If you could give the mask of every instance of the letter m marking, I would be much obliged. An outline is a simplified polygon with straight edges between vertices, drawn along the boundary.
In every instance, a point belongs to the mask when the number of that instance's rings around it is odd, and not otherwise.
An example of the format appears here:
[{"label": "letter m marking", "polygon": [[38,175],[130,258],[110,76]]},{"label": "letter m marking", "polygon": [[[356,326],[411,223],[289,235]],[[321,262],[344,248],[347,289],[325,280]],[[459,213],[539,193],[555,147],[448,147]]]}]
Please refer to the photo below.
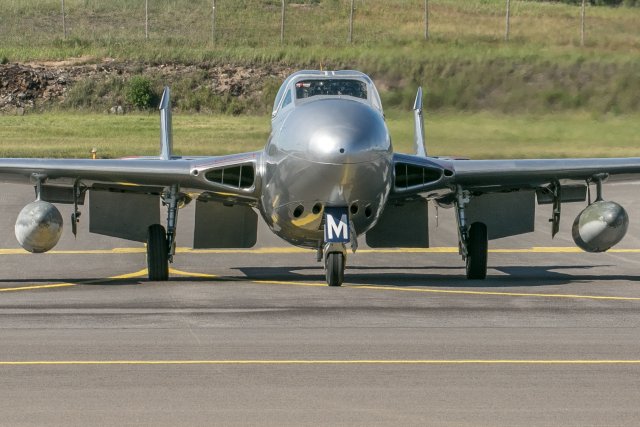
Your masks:
[{"label": "letter m marking", "polygon": [[327,208],[325,211],[326,218],[325,225],[325,241],[329,243],[344,243],[349,242],[350,238],[349,231],[350,233],[349,227],[348,216],[345,208]]}]

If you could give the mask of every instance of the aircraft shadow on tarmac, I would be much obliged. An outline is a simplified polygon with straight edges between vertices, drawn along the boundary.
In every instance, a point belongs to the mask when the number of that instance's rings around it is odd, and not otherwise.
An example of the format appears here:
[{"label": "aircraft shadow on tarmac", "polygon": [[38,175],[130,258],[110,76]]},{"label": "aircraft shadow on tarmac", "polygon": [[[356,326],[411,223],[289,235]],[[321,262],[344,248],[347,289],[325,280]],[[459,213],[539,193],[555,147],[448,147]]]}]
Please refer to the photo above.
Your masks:
[{"label": "aircraft shadow on tarmac", "polygon": [[[391,267],[353,266],[347,268],[345,274],[345,285],[370,285],[404,287],[444,287],[449,288],[530,287],[588,282],[627,281],[640,281],[640,276],[619,274],[570,274],[556,270],[581,270],[586,272],[594,269],[612,267],[611,265],[597,265],[581,266],[553,265],[539,266],[491,266],[486,280],[466,280],[463,267],[437,267],[395,266]],[[325,282],[324,271],[320,266],[281,266],[277,267],[239,267],[235,269],[242,273],[235,276],[205,277],[173,276],[169,279],[173,282],[199,282],[272,281]],[[98,278],[69,279],[59,278],[39,278],[37,279],[0,279],[0,284],[39,284],[64,283],[76,285],[125,286],[140,285],[148,282],[147,278],[124,278],[120,279]],[[503,273],[499,275],[492,274],[492,270]],[[390,268],[397,271],[389,272]]]}]

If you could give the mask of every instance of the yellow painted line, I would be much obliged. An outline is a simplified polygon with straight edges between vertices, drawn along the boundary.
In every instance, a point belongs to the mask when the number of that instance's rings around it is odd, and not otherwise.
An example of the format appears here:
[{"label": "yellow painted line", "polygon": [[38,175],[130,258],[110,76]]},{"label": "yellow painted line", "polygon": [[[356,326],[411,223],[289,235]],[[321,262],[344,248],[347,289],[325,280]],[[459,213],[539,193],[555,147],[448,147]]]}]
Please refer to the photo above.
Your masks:
[{"label": "yellow painted line", "polygon": [[[123,254],[142,253],[146,253],[146,248],[142,247],[143,248],[121,248],[105,249],[83,250],[53,250],[46,253],[46,254],[65,255],[69,254],[73,255],[92,254]],[[31,255],[31,253],[22,249],[0,249],[0,255]]]},{"label": "yellow painted line", "polygon": [[0,361],[0,366],[75,365],[475,365],[612,365],[640,365],[640,360],[626,360],[622,359],[602,360],[577,359],[571,360],[498,359],[494,360],[482,359],[462,359],[404,360],[400,359],[392,360],[376,360],[372,359],[350,360],[339,360],[335,359],[325,360],[306,360],[302,359],[292,360],[280,360],[273,360],[83,360],[10,361]]},{"label": "yellow painted line", "polygon": [[[410,292],[417,293],[447,294],[490,296],[499,296],[545,298],[585,299],[594,300],[629,301],[640,301],[640,297],[605,296],[601,295],[560,294],[487,291],[439,289],[374,285],[354,285],[344,284],[342,288],[360,289],[382,291]],[[76,286],[86,284],[106,283],[112,281],[136,278],[146,278],[148,274],[147,268],[135,272],[106,278],[74,283],[61,283],[5,288],[0,288],[0,292],[6,292],[45,289]],[[311,282],[264,280],[252,280],[248,277],[246,280],[256,285],[279,285],[305,287],[327,287],[325,282]],[[229,278],[211,274],[188,272],[176,269],[170,268],[169,273],[176,275],[195,278],[203,278],[239,281],[245,280],[241,278]]]},{"label": "yellow painted line", "polygon": [[602,300],[636,301],[640,301],[640,297],[626,297],[590,295],[568,294],[529,293],[508,292],[486,291],[454,290],[430,289],[411,288],[387,286],[367,285],[352,285],[347,287],[363,289],[389,290],[405,292],[433,293],[448,294],[478,295],[489,296],[501,296],[524,297],[555,298],[583,299]]},{"label": "yellow painted line", "polygon": [[176,248],[176,253],[206,254],[286,254],[309,253],[315,253],[315,250],[295,247],[271,247],[251,249],[193,249],[184,247]]},{"label": "yellow painted line", "polygon": [[[96,279],[95,282],[105,282],[124,279],[146,277],[148,276],[148,270],[145,268],[136,272],[119,275],[103,279]],[[84,282],[82,283],[86,283],[88,282]]]},{"label": "yellow painted line", "polygon": [[76,286],[78,284],[72,283],[55,283],[57,284],[37,285],[27,286],[8,288],[0,288],[0,292],[4,292],[21,291],[28,290],[43,289],[56,288]]},{"label": "yellow painted line", "polygon": [[[315,250],[295,247],[270,247],[251,249],[195,249],[184,247],[176,248],[176,253],[189,254],[284,254],[315,253]],[[434,247],[430,248],[401,248],[379,249],[360,249],[357,253],[368,254],[401,254],[422,253],[426,254],[433,253],[458,253],[458,247]],[[105,254],[146,254],[146,247],[129,247],[123,248],[80,250],[53,250],[46,254],[62,255]],[[528,253],[584,253],[577,247],[533,247],[531,248],[506,248],[490,249],[489,253],[503,253],[507,254]],[[0,249],[0,255],[26,255],[31,254],[23,249]],[[611,249],[607,253],[640,253],[640,249]]]},{"label": "yellow painted line", "polygon": [[[302,282],[286,281],[264,280],[251,280],[251,282],[255,284],[274,285],[290,285],[297,286],[318,287],[322,287],[329,286],[325,283],[315,282]],[[344,286],[347,287],[349,286]]]},{"label": "yellow painted line", "polygon": [[46,289],[56,288],[69,287],[87,284],[107,283],[107,282],[126,279],[135,278],[146,277],[148,273],[146,268],[139,271],[100,279],[81,281],[74,283],[60,283],[41,285],[36,285],[7,288],[0,288],[0,292],[10,292],[31,290]]},{"label": "yellow painted line", "polygon": [[[640,301],[640,297],[629,297],[607,296],[568,294],[529,293],[486,291],[456,290],[434,289],[429,289],[410,287],[405,287],[369,285],[356,285],[342,284],[343,288],[407,292],[424,293],[453,294],[491,296],[533,297],[544,298],[559,298],[580,299],[603,300],[634,301]],[[313,282],[279,281],[271,280],[250,280],[252,283],[262,285],[284,285],[295,286],[318,287],[323,287],[327,286],[325,283]]]},{"label": "yellow painted line", "polygon": [[[201,273],[197,273],[187,272],[179,270],[173,268],[169,268],[169,273],[173,274],[190,277],[195,278],[220,278],[218,277],[220,276],[216,275]],[[146,268],[145,270],[145,275],[146,273]]]}]

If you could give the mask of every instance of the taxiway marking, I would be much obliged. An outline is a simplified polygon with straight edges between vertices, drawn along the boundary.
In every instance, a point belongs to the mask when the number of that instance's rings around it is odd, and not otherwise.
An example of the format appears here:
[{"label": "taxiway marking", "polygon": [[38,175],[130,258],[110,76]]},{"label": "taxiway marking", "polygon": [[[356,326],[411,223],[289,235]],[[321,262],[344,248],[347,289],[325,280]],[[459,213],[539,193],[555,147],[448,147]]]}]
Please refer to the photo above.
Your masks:
[{"label": "taxiway marking", "polygon": [[292,360],[280,360],[273,360],[83,360],[51,360],[29,361],[0,361],[0,366],[34,366],[43,365],[47,366],[64,365],[188,365],[640,365],[640,360],[595,359],[597,360],[581,359],[570,360],[498,359],[494,360],[484,359],[456,359],[410,360],[375,360],[371,359],[353,360],[306,360],[302,359]]},{"label": "taxiway marking", "polygon": [[19,287],[5,288],[0,288],[0,292],[9,292],[30,290],[54,288],[71,287],[80,285],[106,283],[113,281],[128,279],[132,278],[147,277],[147,269],[143,269],[133,273],[129,273],[110,277],[108,278],[89,280],[85,280],[71,283],[71,282],[56,283],[52,284],[23,286]]},{"label": "taxiway marking", "polygon": [[[252,249],[195,249],[184,247],[176,248],[176,253],[193,254],[284,254],[315,253],[315,250],[292,247],[271,247]],[[430,248],[402,248],[380,249],[360,249],[357,253],[370,254],[392,254],[397,253],[401,254],[414,253],[458,253],[458,247],[434,247]],[[141,254],[146,253],[146,247],[129,247],[127,248],[97,249],[89,250],[53,250],[46,254],[62,255],[120,254]],[[530,248],[503,248],[489,249],[489,253],[515,254],[520,253],[584,253],[581,249],[574,247],[532,247]],[[29,255],[30,253],[22,249],[0,249],[0,255]],[[640,253],[640,249],[611,249],[606,253]]]},{"label": "taxiway marking", "polygon": [[[628,301],[640,301],[640,297],[611,296],[601,295],[559,294],[488,291],[457,290],[391,286],[375,285],[354,285],[344,284],[342,288],[372,290],[440,294],[453,294],[466,295],[523,297],[546,298],[584,299],[595,300]],[[243,281],[259,285],[279,285],[305,287],[327,287],[325,282],[278,281],[274,280],[257,280],[225,277],[211,274],[188,272],[170,268],[169,273],[185,277],[214,279],[224,281]],[[146,277],[148,273],[147,269],[143,269],[136,272],[114,276],[108,278],[85,281],[81,281],[74,283],[60,283],[41,285],[36,285],[8,288],[0,288],[0,292],[10,292],[54,288],[70,287],[80,285],[106,283],[113,281],[135,278],[141,278]]]},{"label": "taxiway marking", "polygon": [[[452,294],[495,296],[531,297],[552,298],[586,299],[601,300],[640,301],[640,297],[630,297],[608,296],[571,294],[556,294],[534,293],[509,292],[489,291],[478,291],[435,289],[426,288],[404,287],[373,285],[355,285],[343,284],[342,288],[356,289],[379,290],[406,292],[429,293]],[[249,280],[251,283],[263,285],[283,285],[298,286],[321,287],[327,286],[326,283],[315,282],[306,282],[259,280]]]}]

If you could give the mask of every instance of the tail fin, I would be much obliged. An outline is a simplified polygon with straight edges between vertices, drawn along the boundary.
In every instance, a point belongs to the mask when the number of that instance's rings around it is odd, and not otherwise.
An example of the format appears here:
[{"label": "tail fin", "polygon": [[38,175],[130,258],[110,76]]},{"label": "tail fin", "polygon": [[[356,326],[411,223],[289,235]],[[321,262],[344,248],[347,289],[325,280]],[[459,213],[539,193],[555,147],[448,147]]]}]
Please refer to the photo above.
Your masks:
[{"label": "tail fin", "polygon": [[172,137],[172,123],[170,99],[170,91],[169,87],[165,87],[162,96],[159,107],[160,111],[161,136],[160,145],[160,158],[163,160],[171,160],[173,148]]},{"label": "tail fin", "polygon": [[427,155],[425,143],[424,121],[423,116],[423,94],[422,87],[419,87],[416,97],[413,109],[414,113],[414,118],[415,122],[414,129],[415,133],[414,138],[414,146],[415,154],[418,156],[426,157]]}]

